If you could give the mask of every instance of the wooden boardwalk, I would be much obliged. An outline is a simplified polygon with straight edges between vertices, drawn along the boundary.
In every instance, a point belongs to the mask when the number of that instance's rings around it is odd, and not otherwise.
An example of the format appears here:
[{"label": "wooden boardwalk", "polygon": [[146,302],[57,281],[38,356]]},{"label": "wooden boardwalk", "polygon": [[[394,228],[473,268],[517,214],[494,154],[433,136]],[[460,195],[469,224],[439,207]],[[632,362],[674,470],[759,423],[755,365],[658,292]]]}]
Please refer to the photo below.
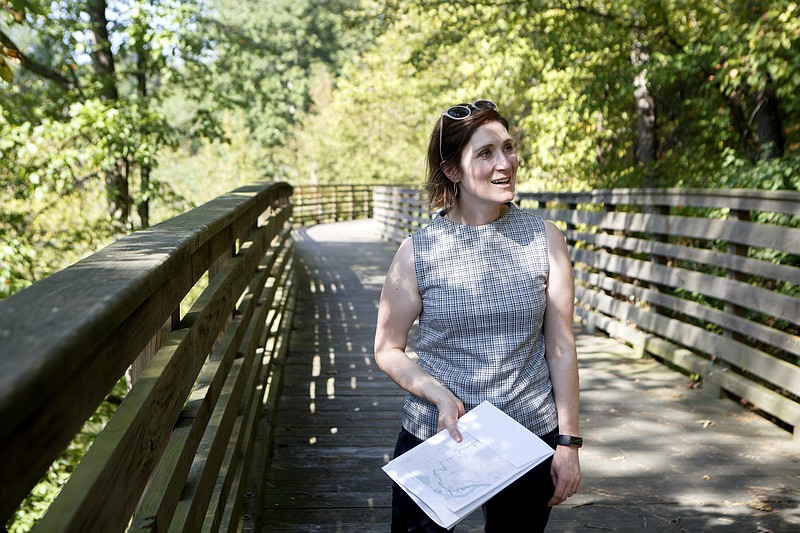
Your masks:
[{"label": "wooden boardwalk", "polygon": [[[800,530],[800,449],[789,434],[729,400],[715,400],[692,387],[691,380],[649,359],[636,359],[629,348],[604,336],[578,331],[584,447],[581,456],[584,479],[581,492],[554,510],[548,531],[788,532]],[[300,289],[291,348],[286,360],[284,388],[279,402],[272,458],[264,484],[266,497],[260,516],[253,517],[258,532],[387,532],[390,520],[390,481],[380,468],[390,459],[399,426],[403,392],[378,369],[371,355],[377,306],[384,275],[397,245],[378,241],[372,221],[355,221],[311,227],[297,232],[296,239]],[[483,531],[479,511],[456,528],[460,532]]]}]

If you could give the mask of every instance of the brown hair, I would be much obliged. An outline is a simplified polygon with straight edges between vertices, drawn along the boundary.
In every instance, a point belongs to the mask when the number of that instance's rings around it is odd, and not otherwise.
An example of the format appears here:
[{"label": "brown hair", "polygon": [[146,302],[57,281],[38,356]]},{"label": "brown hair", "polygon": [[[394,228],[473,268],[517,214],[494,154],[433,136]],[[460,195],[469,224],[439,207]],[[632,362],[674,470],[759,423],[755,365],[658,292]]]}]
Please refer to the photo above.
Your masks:
[{"label": "brown hair", "polygon": [[[427,169],[425,187],[429,208],[436,211],[454,205],[456,201],[456,186],[445,174],[442,168],[442,163],[450,164],[460,172],[460,155],[474,133],[481,126],[490,122],[499,122],[509,131],[509,122],[495,110],[488,108],[472,109],[472,113],[468,117],[459,120],[444,116],[437,120],[430,137],[428,145],[426,165]],[[441,151],[439,144],[440,135],[438,131],[443,127]]]}]

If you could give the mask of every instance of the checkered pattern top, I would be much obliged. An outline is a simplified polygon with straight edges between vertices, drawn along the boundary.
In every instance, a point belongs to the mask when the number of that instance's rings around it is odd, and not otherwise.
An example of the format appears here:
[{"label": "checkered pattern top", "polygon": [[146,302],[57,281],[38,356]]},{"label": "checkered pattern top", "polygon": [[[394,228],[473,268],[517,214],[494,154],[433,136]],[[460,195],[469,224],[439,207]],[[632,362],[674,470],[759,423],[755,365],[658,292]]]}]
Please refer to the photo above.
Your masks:
[{"label": "checkered pattern top", "polygon": [[[543,219],[511,204],[507,213],[495,222],[480,226],[459,225],[441,216],[436,218],[426,227],[412,235],[416,275],[422,300],[419,334],[416,349],[420,365],[456,395],[469,411],[486,399],[536,434],[542,435],[556,429],[557,417],[547,362],[542,327],[545,308],[548,270],[547,242]],[[421,440],[436,434],[438,413],[435,406],[410,394],[405,398],[403,427]]]}]

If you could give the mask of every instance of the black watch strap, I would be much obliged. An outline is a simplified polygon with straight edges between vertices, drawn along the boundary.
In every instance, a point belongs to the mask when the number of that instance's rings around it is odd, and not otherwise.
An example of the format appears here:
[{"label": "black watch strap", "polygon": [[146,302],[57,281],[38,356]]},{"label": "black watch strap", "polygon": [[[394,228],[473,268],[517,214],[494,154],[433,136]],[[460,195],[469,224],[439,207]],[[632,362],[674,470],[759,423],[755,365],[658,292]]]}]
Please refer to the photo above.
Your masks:
[{"label": "black watch strap", "polygon": [[573,446],[580,448],[583,444],[583,439],[580,437],[558,434],[555,440],[556,445]]}]

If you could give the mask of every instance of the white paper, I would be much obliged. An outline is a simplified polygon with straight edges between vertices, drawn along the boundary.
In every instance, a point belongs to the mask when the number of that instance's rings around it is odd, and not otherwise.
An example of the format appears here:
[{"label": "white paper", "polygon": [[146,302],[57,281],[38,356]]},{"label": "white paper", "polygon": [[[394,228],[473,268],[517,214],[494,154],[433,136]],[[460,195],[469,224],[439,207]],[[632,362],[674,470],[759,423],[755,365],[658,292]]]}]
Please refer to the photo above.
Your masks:
[{"label": "white paper", "polygon": [[553,454],[553,450],[537,436],[487,401],[485,401],[458,420],[457,425],[462,435],[462,442],[456,443],[445,429],[385,465],[382,469],[438,524],[448,530],[504,488]]}]

